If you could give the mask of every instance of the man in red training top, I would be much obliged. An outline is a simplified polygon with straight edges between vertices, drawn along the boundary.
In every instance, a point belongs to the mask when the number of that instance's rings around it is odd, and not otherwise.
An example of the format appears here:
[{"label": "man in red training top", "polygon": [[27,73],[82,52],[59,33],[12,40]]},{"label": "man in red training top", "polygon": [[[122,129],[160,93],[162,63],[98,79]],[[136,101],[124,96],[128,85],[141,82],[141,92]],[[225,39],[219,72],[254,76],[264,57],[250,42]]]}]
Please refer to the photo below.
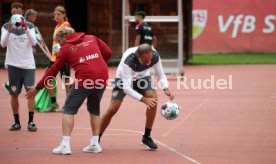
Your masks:
[{"label": "man in red training top", "polygon": [[55,38],[60,44],[62,46],[55,62],[35,87],[30,90],[26,95],[27,99],[32,99],[40,89],[44,88],[47,83],[55,77],[59,70],[63,67],[65,63],[68,63],[75,71],[76,80],[74,85],[70,89],[63,108],[64,112],[62,120],[62,133],[63,135],[62,140],[59,146],[53,149],[53,154],[71,154],[70,141],[71,132],[72,132],[74,124],[74,116],[87,97],[87,110],[89,111],[92,131],[93,135],[90,143],[87,147],[83,148],[83,152],[89,152],[98,153],[102,151],[102,149],[98,142],[100,127],[100,102],[106,86],[108,78],[108,69],[107,65],[112,53],[111,49],[102,41],[96,37],[91,35],[86,35],[83,33],[74,32],[74,29],[67,27],[62,27],[56,34]]}]

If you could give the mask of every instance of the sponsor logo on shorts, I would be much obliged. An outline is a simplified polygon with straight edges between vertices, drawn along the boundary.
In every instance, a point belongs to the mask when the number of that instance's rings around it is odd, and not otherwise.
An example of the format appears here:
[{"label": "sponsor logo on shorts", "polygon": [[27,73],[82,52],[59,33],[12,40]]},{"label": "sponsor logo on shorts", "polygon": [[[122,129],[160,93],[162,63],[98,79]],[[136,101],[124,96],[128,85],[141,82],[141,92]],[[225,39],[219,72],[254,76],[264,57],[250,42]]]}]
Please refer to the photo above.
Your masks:
[{"label": "sponsor logo on shorts", "polygon": [[17,87],[15,86],[11,86],[11,89],[14,93],[17,89]]},{"label": "sponsor logo on shorts", "polygon": [[113,91],[112,94],[113,97],[116,97],[118,95],[118,91]]}]

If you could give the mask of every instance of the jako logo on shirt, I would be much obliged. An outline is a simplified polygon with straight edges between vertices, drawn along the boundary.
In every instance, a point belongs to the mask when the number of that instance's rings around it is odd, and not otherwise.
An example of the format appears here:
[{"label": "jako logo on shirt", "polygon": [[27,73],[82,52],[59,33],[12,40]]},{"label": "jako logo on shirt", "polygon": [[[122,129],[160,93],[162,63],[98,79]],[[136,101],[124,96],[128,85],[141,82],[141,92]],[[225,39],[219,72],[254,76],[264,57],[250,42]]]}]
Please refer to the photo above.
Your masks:
[{"label": "jako logo on shirt", "polygon": [[79,59],[79,63],[83,63],[85,60],[85,58],[84,57],[80,57]]},{"label": "jako logo on shirt", "polygon": [[87,57],[80,57],[79,59],[79,63],[83,63],[88,60],[92,60],[99,57],[99,56],[96,52],[95,54],[91,54],[86,56]]}]

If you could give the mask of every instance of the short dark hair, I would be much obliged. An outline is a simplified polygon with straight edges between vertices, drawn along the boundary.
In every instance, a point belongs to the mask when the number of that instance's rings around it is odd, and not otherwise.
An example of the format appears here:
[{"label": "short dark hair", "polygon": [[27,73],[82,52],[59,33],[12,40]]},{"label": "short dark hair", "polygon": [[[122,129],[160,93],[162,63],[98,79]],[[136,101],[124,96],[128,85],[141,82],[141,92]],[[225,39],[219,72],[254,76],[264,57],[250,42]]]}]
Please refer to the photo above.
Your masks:
[{"label": "short dark hair", "polygon": [[141,16],[144,18],[145,18],[145,14],[146,15],[144,11],[138,11],[135,13],[135,17],[136,15]]},{"label": "short dark hair", "polygon": [[137,49],[136,54],[139,56],[141,56],[146,53],[151,52],[152,52],[152,48],[149,44],[145,43],[144,43],[140,45],[139,45]]},{"label": "short dark hair", "polygon": [[14,2],[11,4],[11,8],[19,8],[23,9],[23,3],[18,2]]}]

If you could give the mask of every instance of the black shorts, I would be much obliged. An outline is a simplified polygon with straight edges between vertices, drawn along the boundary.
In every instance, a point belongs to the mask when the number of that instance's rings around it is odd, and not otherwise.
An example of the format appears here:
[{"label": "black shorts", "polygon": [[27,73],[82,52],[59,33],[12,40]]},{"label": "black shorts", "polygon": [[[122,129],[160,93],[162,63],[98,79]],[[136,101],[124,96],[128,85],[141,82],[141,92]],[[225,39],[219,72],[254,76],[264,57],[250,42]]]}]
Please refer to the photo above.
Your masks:
[{"label": "black shorts", "polygon": [[[132,88],[136,91],[144,96],[145,96],[145,92],[148,90],[152,90],[155,91],[153,83],[150,76],[145,77],[140,79],[138,79],[132,82]],[[123,84],[121,79],[117,78],[114,81],[114,87],[112,91],[112,95],[111,99],[114,100],[123,100],[126,95],[123,90]]]},{"label": "black shorts", "polygon": [[63,108],[64,110],[64,114],[68,114],[72,115],[76,114],[86,98],[87,98],[87,109],[89,112],[90,113],[95,115],[98,116],[100,115],[100,104],[105,88],[99,89],[94,88],[92,89],[87,89],[83,87],[77,87],[79,88],[71,87],[65,102],[65,104]]},{"label": "black shorts", "polygon": [[35,85],[35,69],[23,69],[16,67],[8,65],[8,75],[9,83],[8,85],[9,89],[8,89],[11,95],[16,95],[20,94],[22,89],[22,85],[24,85],[26,91],[29,91],[30,87]]},{"label": "black shorts", "polygon": [[[60,79],[61,77],[61,80],[64,75],[66,78],[66,76],[70,77],[70,68],[69,64],[65,63],[65,64],[60,71]],[[49,68],[55,63],[51,61],[49,67]]]}]

